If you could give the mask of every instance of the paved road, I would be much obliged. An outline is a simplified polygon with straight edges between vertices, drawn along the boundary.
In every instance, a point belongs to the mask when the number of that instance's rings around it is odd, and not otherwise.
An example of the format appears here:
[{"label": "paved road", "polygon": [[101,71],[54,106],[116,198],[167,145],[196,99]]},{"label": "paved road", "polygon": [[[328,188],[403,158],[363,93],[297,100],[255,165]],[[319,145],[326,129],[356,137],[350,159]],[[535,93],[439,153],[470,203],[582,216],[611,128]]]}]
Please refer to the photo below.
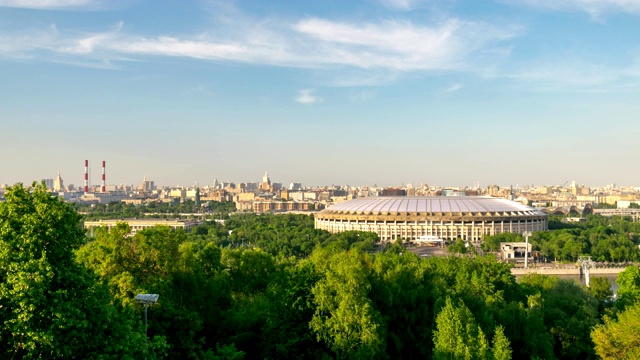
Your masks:
[{"label": "paved road", "polygon": [[407,249],[413,253],[414,253],[421,257],[444,256],[448,255],[447,249],[437,246],[408,246]]}]

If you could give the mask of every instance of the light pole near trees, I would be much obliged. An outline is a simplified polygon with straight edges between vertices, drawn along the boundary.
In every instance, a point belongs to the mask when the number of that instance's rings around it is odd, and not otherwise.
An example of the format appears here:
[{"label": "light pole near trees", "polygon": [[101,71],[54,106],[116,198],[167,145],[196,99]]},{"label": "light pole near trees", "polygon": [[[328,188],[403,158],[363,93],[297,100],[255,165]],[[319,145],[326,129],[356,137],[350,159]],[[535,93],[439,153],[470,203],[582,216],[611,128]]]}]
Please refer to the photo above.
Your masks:
[{"label": "light pole near trees", "polygon": [[527,268],[528,268],[528,244],[529,236],[531,236],[533,232],[527,231],[522,233],[525,238],[525,260],[524,267]]},{"label": "light pole near trees", "polygon": [[144,307],[145,319],[145,335],[148,339],[147,327],[148,329],[147,322],[147,311],[148,307],[153,305],[157,303],[159,296],[158,294],[140,294],[136,295],[135,300]]}]

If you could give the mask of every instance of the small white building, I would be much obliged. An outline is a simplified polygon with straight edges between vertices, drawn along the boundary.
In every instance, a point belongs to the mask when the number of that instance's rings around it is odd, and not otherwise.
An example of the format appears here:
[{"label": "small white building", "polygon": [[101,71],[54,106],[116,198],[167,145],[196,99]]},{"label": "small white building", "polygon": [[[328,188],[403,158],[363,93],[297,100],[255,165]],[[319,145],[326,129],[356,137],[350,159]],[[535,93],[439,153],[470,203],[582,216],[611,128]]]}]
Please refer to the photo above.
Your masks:
[{"label": "small white building", "polygon": [[501,242],[500,245],[501,260],[511,262],[516,262],[520,260],[524,261],[525,255],[527,252],[531,257],[531,250],[532,248],[530,243],[528,244],[524,242]]}]

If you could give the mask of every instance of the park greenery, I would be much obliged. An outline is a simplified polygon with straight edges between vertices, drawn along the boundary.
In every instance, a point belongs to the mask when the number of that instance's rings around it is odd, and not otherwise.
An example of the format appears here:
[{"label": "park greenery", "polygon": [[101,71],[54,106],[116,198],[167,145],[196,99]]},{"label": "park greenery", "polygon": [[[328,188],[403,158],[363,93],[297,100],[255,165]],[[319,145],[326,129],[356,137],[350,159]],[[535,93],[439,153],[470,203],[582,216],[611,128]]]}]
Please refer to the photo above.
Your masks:
[{"label": "park greenery", "polygon": [[[618,300],[613,302],[607,279],[593,278],[590,289],[570,280],[539,275],[512,277],[509,265],[498,262],[495,257],[455,252],[446,257],[419,258],[400,243],[381,245],[375,234],[363,232],[330,233],[314,229],[311,215],[234,214],[223,224],[212,220],[187,232],[160,226],[132,234],[126,222],[108,230],[102,227],[89,239],[82,230],[82,218],[74,208],[49,194],[41,184],[26,188],[18,184],[5,192],[6,202],[0,204],[0,358],[15,359],[47,358],[146,359],[297,359],[301,358],[376,359],[426,358],[437,359],[603,359],[637,358],[640,350],[640,269],[632,266],[618,276]],[[536,247],[563,235],[565,247],[569,240],[586,244],[582,251],[594,251],[599,241],[618,238],[621,232],[635,244],[636,225],[613,219],[591,219],[586,223],[554,230],[536,237]],[[159,293],[159,302],[148,309],[148,339],[145,335],[143,309],[133,299],[139,293]],[[546,254],[549,258],[565,254],[560,250]]]},{"label": "park greenery", "polygon": [[228,218],[229,214],[236,211],[236,206],[234,202],[229,202],[209,201],[198,206],[197,202],[193,200],[186,200],[181,202],[179,198],[167,202],[151,201],[141,204],[135,204],[119,202],[114,202],[107,204],[94,204],[86,205],[80,204],[74,205],[76,209],[79,213],[83,214],[85,219],[90,220],[113,219],[140,218],[184,218],[185,216],[202,215],[210,215],[211,217],[221,219]]},{"label": "park greenery", "polygon": [[[584,222],[572,223],[562,222],[562,218],[552,216],[549,221],[550,231],[533,233],[529,240],[532,245],[532,250],[538,253],[544,261],[576,262],[583,255],[589,255],[594,261],[614,263],[629,262],[640,262],[640,222],[632,222],[629,218],[617,217],[606,217],[594,215],[589,215]],[[499,251],[500,242],[521,242],[525,240],[521,234],[504,233],[491,236],[485,236],[482,247],[485,251]]]}]

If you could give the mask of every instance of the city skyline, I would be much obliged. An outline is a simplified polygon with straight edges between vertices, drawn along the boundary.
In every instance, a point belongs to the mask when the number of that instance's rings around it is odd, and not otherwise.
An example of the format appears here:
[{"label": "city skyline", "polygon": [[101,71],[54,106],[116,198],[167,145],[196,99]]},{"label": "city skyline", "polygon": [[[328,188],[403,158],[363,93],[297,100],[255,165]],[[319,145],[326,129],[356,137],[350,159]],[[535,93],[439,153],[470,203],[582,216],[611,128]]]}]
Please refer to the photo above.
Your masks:
[{"label": "city skyline", "polygon": [[100,160],[107,161],[107,183],[139,184],[144,175],[162,185],[210,184],[214,179],[237,182],[258,182],[265,169],[278,181],[318,185],[340,184],[397,186],[402,183],[468,186],[477,181],[483,186],[513,184],[560,185],[573,179],[588,186],[640,185],[640,170],[633,162],[640,151],[638,117],[640,113],[640,2],[621,0],[542,0],[450,1],[442,2],[411,0],[330,1],[196,1],[191,3],[132,0],[113,4],[97,0],[0,0],[0,77],[0,115],[4,137],[0,146],[0,184],[27,183],[55,177],[59,170],[66,183],[82,186],[83,159],[90,159],[94,185],[99,183]]},{"label": "city skyline", "polygon": [[[276,175],[274,179],[269,171],[265,171],[260,176],[249,179],[229,179],[216,177],[204,182],[196,181],[192,183],[183,182],[168,184],[160,183],[145,175],[140,180],[129,183],[118,181],[118,177],[113,181],[106,180],[105,184],[109,186],[138,186],[145,181],[153,181],[156,186],[167,187],[210,187],[216,183],[245,184],[261,184],[267,172],[271,183],[280,183],[285,189],[291,184],[300,184],[305,188],[336,186],[392,188],[417,187],[424,185],[431,187],[446,188],[486,188],[492,186],[520,188],[535,187],[552,187],[569,188],[575,186],[584,186],[590,188],[601,188],[613,186],[620,187],[633,187],[640,188],[639,184],[621,184],[610,182],[603,184],[590,184],[574,179],[568,179],[562,183],[534,183],[512,184],[496,182],[484,184],[476,181],[466,184],[449,184],[403,181],[399,183],[382,183],[366,182],[361,184],[347,183],[338,183],[324,184],[318,183],[306,184],[293,179],[281,179]],[[100,192],[102,173],[101,167],[96,172],[89,161],[88,176],[88,184],[92,190]],[[84,169],[82,174],[69,177],[70,183],[59,171],[56,177],[80,191],[84,185]],[[40,177],[36,182],[47,181],[52,187],[56,179],[49,177]],[[107,179],[111,179],[111,175],[107,170]],[[17,182],[1,184],[10,186]],[[22,183],[30,186],[31,182],[22,182]],[[77,178],[77,182],[72,181]]]}]

